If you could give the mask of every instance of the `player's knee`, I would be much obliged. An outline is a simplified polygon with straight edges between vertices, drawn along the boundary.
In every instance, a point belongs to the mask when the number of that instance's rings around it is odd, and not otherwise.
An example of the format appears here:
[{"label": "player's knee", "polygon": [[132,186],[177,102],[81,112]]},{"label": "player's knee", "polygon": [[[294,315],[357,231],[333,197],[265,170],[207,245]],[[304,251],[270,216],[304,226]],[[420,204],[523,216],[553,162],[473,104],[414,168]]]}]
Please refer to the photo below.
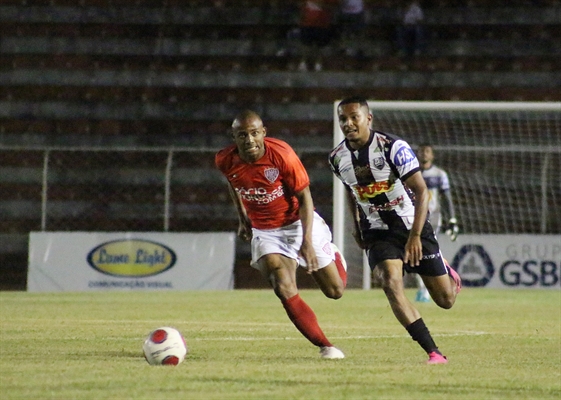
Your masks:
[{"label": "player's knee", "polygon": [[438,304],[441,308],[446,309],[451,309],[454,303],[453,301],[446,300],[439,303]]},{"label": "player's knee", "polygon": [[438,306],[444,309],[451,309],[455,302],[455,297],[452,295],[445,295],[443,296],[434,296],[437,297],[433,299]]},{"label": "player's knee", "polygon": [[298,293],[298,289],[296,283],[293,279],[289,279],[289,277],[284,276],[280,276],[282,277],[271,275],[270,280],[271,284],[273,288],[274,292],[279,299],[284,300],[290,298]]},{"label": "player's knee", "polygon": [[384,292],[385,292],[386,296],[395,296],[396,293],[403,287],[403,283],[402,280],[386,276],[384,276],[381,281],[381,285]]},{"label": "player's knee", "polygon": [[344,290],[343,286],[334,286],[336,287],[331,287],[325,294],[328,298],[336,300],[341,298],[343,295]]},{"label": "player's knee", "polygon": [[276,285],[274,288],[274,292],[277,297],[281,300],[286,300],[294,296],[299,293],[298,292],[297,287],[294,285]]}]

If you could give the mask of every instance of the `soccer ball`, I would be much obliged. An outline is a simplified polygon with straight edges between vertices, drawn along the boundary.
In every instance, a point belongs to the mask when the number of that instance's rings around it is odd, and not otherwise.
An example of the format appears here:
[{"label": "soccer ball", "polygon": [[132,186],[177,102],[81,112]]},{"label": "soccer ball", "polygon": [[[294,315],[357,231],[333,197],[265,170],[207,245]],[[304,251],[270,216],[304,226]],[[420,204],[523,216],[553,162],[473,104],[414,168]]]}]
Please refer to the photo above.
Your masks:
[{"label": "soccer ball", "polygon": [[160,327],[151,332],[146,339],[143,346],[143,350],[146,361],[151,365],[178,365],[183,361],[188,351],[184,338],[178,330],[170,327]]}]

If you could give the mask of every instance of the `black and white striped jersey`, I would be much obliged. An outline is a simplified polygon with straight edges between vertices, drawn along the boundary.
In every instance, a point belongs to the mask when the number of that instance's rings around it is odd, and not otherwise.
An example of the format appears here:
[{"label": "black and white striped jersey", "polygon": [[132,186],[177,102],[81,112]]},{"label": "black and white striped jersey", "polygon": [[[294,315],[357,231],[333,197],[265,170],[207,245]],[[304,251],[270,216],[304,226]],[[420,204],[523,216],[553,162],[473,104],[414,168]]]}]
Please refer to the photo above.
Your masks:
[{"label": "black and white striped jersey", "polygon": [[414,219],[414,208],[411,191],[403,185],[403,181],[413,174],[420,170],[418,160],[408,143],[395,135],[375,131],[371,131],[370,138],[367,144],[358,150],[353,150],[345,140],[332,150],[329,156],[329,162],[332,170],[352,194],[358,205],[360,217],[360,226],[362,231],[371,230],[405,229],[410,230]]}]

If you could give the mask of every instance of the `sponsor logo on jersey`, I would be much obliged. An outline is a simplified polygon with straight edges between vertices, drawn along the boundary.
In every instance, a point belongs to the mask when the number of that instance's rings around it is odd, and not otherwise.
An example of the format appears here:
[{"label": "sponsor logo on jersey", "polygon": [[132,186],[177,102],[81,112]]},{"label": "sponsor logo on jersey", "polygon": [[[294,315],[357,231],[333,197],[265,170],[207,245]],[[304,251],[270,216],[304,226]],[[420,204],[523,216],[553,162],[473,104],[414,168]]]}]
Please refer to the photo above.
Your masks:
[{"label": "sponsor logo on jersey", "polygon": [[253,202],[260,204],[268,204],[284,195],[283,185],[279,185],[279,186],[269,193],[266,188],[235,188],[236,191],[244,201]]},{"label": "sponsor logo on jersey", "polygon": [[358,199],[363,200],[363,201],[369,198],[372,198],[382,193],[384,193],[390,190],[392,186],[389,181],[381,181],[379,182],[374,182],[366,186],[362,186],[358,185],[354,186],[354,189]]},{"label": "sponsor logo on jersey", "polygon": [[401,166],[405,165],[409,163],[416,158],[411,148],[407,146],[402,146],[397,152],[394,157],[394,164],[397,166]]},{"label": "sponsor logo on jersey", "polygon": [[404,196],[402,195],[382,205],[370,205],[369,208],[369,212],[371,213],[379,211],[392,211],[394,208],[396,206],[403,202],[404,198]]},{"label": "sponsor logo on jersey", "polygon": [[139,239],[121,239],[104,243],[94,248],[87,256],[87,262],[91,267],[100,272],[108,275],[122,277],[146,277],[159,274],[173,267],[176,261],[177,257],[173,250],[166,246],[155,242]]},{"label": "sponsor logo on jersey", "polygon": [[279,170],[276,168],[268,168],[264,170],[264,175],[269,182],[274,183],[277,179],[279,175]]}]

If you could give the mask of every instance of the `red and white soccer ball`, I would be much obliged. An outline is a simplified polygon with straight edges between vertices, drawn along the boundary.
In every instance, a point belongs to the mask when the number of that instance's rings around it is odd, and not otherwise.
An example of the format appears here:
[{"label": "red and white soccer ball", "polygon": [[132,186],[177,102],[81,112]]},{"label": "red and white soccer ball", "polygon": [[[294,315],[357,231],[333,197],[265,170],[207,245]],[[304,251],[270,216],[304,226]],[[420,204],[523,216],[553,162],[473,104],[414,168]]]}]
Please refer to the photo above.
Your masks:
[{"label": "red and white soccer ball", "polygon": [[146,339],[143,346],[144,355],[147,362],[151,365],[170,365],[174,366],[179,364],[184,360],[188,350],[184,339],[180,332],[177,329],[169,327],[160,327],[151,332]]}]

